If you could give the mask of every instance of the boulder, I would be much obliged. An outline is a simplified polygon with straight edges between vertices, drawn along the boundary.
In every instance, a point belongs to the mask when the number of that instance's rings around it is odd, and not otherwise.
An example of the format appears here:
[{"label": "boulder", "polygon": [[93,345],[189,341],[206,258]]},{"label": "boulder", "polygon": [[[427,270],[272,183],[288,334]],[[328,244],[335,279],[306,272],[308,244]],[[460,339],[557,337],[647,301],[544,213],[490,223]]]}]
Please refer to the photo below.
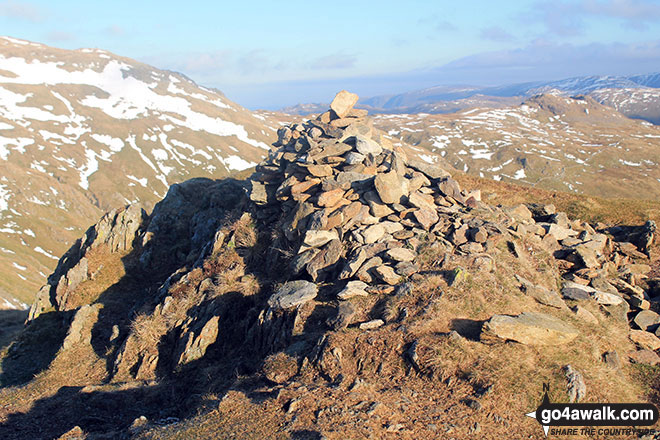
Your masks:
[{"label": "boulder", "polygon": [[279,288],[276,293],[271,296],[268,301],[268,305],[273,309],[280,309],[284,310],[298,307],[314,299],[318,293],[318,287],[314,283],[303,280],[299,280],[297,281],[291,281],[286,283]]},{"label": "boulder", "polygon": [[568,343],[574,340],[578,335],[578,331],[573,327],[550,315],[540,313],[526,312],[516,316],[502,315],[495,315],[484,324],[482,329],[481,336],[482,341],[491,341],[498,340],[503,341],[510,340],[528,345],[560,345]]}]

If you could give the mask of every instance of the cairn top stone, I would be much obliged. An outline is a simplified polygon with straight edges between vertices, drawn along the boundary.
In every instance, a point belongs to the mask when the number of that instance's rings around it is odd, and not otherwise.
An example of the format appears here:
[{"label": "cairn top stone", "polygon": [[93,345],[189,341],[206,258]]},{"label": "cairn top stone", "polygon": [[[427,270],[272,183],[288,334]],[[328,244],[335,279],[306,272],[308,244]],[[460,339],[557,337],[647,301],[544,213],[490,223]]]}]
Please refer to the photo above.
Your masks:
[{"label": "cairn top stone", "polygon": [[330,108],[336,113],[339,118],[342,118],[348,114],[351,110],[358,100],[358,95],[349,92],[345,90],[343,90],[338,93],[330,104]]}]

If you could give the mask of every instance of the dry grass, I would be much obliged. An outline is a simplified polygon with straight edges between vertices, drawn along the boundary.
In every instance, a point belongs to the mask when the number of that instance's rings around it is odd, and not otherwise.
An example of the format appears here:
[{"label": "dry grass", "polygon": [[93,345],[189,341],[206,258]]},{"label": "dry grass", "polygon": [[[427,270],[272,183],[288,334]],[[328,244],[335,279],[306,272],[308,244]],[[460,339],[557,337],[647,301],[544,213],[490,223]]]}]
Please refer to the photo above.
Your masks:
[{"label": "dry grass", "polygon": [[660,201],[654,200],[611,198],[613,199],[587,196],[556,191],[545,190],[529,186],[498,182],[461,173],[454,173],[453,177],[467,190],[480,189],[482,193],[482,199],[488,203],[494,203],[511,206],[523,203],[551,203],[555,205],[558,211],[564,211],[572,218],[578,218],[592,223],[599,222],[610,224],[639,225],[650,219],[660,222]]}]

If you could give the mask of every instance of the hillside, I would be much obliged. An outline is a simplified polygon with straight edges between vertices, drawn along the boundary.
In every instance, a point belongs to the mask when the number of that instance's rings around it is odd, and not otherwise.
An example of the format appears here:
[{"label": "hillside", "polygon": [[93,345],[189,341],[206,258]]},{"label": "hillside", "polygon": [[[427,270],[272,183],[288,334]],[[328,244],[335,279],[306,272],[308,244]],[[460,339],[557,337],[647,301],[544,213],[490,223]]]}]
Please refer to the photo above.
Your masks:
[{"label": "hillside", "polygon": [[275,136],[275,129],[245,109],[230,101],[218,91],[199,86],[181,74],[165,71],[97,49],[63,50],[3,36],[0,40],[0,164],[3,170],[0,179],[0,307],[25,307],[57,263],[58,257],[104,212],[138,200],[149,208],[165,195],[170,185],[195,177],[222,177],[255,165],[266,155]]},{"label": "hillside", "polygon": [[[659,257],[655,233],[659,203],[638,204],[624,214],[640,224],[612,225],[608,216],[597,219],[576,218],[577,206],[599,205],[612,216],[614,203],[462,176],[452,177],[446,169],[409,156],[406,145],[396,146],[354,105],[358,97],[343,90],[320,117],[280,128],[275,147],[247,180],[195,178],[173,186],[149,214],[137,203],[107,214],[66,253],[31,308],[28,325],[0,355],[0,436],[9,440],[27,438],[146,439],[237,438],[245,439],[446,438],[463,439],[546,438],[539,423],[524,415],[539,406],[544,383],[549,385],[552,402],[660,402]],[[514,206],[497,205],[498,197]]]},{"label": "hillside", "polygon": [[473,175],[511,182],[516,181],[540,188],[573,192],[580,194],[614,198],[618,197],[657,200],[660,195],[660,128],[642,121],[632,120],[588,97],[567,98],[558,94],[545,94],[530,98],[521,105],[498,109],[476,108],[446,115],[415,114],[397,115],[374,115],[374,122],[377,127],[387,132],[392,139],[406,142],[428,153],[426,159],[431,161],[440,156],[456,169]]},{"label": "hillside", "polygon": [[[519,104],[525,100],[539,94],[558,93],[568,97],[575,95],[588,95],[600,103],[614,108],[628,117],[644,120],[656,124],[660,123],[659,105],[660,101],[660,74],[655,73],[644,75],[618,76],[590,76],[576,77],[555,81],[541,81],[483,87],[469,85],[439,86],[397,94],[370,97],[360,101],[358,107],[368,109],[372,113],[397,114],[410,114],[427,113],[438,114],[451,113],[477,107],[500,108]],[[301,115],[319,112],[326,104],[301,104],[281,109],[286,113]]]}]

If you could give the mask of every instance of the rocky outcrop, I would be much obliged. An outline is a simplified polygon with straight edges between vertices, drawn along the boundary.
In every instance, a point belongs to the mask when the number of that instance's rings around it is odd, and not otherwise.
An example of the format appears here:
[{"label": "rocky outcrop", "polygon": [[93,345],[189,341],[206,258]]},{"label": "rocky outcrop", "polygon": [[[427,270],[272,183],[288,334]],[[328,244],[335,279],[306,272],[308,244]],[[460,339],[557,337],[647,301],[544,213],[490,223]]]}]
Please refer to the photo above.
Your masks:
[{"label": "rocky outcrop", "polygon": [[89,279],[87,253],[104,245],[110,253],[117,253],[124,254],[132,250],[139,230],[143,227],[147,217],[143,208],[138,203],[119,210],[114,210],[103,216],[99,222],[87,230],[84,236],[75,243],[59,261],[56,269],[48,278],[48,284],[41,289],[29,312],[28,321],[31,321],[47,310],[66,310],[66,305],[69,294],[77,288],[80,283]]}]

